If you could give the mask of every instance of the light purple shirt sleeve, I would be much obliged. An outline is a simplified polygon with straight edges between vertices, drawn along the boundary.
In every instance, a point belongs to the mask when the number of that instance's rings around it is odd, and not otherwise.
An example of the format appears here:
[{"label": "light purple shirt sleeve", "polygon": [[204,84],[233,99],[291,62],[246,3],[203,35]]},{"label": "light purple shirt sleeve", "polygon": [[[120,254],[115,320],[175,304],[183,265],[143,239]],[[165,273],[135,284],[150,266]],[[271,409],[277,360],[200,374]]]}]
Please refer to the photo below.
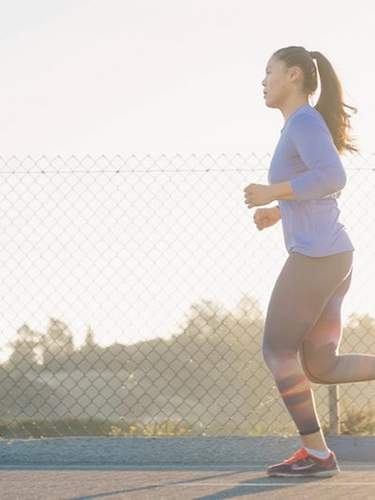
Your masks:
[{"label": "light purple shirt sleeve", "polygon": [[296,200],[305,200],[319,198],[323,197],[341,190],[346,185],[346,173],[331,135],[327,129],[313,116],[306,114],[302,114],[295,117],[290,127],[290,137],[301,159],[309,170],[302,173],[290,180],[292,189]]}]

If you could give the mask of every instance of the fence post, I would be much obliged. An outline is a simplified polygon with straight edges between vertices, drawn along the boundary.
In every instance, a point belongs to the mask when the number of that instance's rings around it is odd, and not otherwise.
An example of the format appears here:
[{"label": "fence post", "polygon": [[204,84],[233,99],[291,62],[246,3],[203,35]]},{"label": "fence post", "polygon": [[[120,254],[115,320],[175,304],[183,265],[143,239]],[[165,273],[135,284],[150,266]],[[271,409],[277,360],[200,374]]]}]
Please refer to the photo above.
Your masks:
[{"label": "fence post", "polygon": [[329,429],[330,435],[340,435],[341,431],[340,426],[340,417],[339,394],[339,385],[335,384],[330,384],[329,387]]}]

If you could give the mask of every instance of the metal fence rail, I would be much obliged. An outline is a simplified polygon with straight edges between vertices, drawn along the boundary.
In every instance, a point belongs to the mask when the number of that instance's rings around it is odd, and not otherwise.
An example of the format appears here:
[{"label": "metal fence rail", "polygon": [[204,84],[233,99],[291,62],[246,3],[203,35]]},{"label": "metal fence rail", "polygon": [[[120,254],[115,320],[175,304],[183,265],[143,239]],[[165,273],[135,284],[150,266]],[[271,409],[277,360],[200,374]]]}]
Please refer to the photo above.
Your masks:
[{"label": "metal fence rail", "polygon": [[[252,214],[243,202],[243,188],[250,182],[267,183],[267,170],[271,155],[197,155],[106,157],[0,158],[1,272],[2,318],[0,348],[0,437],[96,435],[244,435],[274,434],[293,435],[296,431],[260,353],[265,310],[258,299],[261,292],[266,299],[286,255],[280,227],[258,233],[252,222]],[[339,386],[323,386],[312,384],[322,427],[331,434],[347,432],[373,432],[372,413],[353,420],[353,411],[368,411],[375,390],[370,381]],[[338,201],[346,227],[356,243],[357,256],[372,244],[373,218],[370,214],[374,180],[375,154],[344,159],[349,182]],[[352,314],[344,329],[341,351],[375,353],[373,337],[375,320],[369,315]],[[242,296],[231,308],[214,298],[217,292]],[[363,295],[371,294],[371,267]]]}]

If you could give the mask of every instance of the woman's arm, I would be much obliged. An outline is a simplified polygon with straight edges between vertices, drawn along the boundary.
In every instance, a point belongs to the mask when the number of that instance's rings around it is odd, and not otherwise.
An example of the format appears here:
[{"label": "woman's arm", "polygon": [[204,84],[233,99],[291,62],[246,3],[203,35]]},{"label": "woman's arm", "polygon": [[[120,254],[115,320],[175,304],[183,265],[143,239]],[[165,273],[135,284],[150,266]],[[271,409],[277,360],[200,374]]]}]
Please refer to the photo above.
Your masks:
[{"label": "woman's arm", "polygon": [[289,200],[296,199],[294,193],[292,189],[292,186],[290,181],[284,181],[286,182],[277,183],[270,185],[270,188],[272,193],[273,199],[277,200],[281,199],[282,200]]},{"label": "woman's arm", "polygon": [[274,199],[290,199],[303,200],[320,198],[341,190],[346,185],[346,174],[335,145],[329,132],[317,118],[308,114],[302,114],[295,117],[289,128],[290,137],[301,159],[309,170],[300,174],[288,181],[271,185],[274,195]]}]

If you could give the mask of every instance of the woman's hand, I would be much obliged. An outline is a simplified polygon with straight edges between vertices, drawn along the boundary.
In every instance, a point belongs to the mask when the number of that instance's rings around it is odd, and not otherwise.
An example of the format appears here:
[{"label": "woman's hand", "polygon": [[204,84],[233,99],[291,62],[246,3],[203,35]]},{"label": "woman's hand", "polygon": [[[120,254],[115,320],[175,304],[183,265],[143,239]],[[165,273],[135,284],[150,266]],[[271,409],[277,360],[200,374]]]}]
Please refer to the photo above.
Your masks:
[{"label": "woman's hand", "polygon": [[249,209],[255,206],[259,206],[266,205],[275,200],[274,199],[271,185],[266,185],[250,183],[244,190],[245,194],[245,202],[248,206]]},{"label": "woman's hand", "polygon": [[258,208],[254,213],[253,219],[259,231],[263,230],[264,228],[269,227],[277,223],[281,218],[280,211],[279,207],[275,207],[267,208]]}]

